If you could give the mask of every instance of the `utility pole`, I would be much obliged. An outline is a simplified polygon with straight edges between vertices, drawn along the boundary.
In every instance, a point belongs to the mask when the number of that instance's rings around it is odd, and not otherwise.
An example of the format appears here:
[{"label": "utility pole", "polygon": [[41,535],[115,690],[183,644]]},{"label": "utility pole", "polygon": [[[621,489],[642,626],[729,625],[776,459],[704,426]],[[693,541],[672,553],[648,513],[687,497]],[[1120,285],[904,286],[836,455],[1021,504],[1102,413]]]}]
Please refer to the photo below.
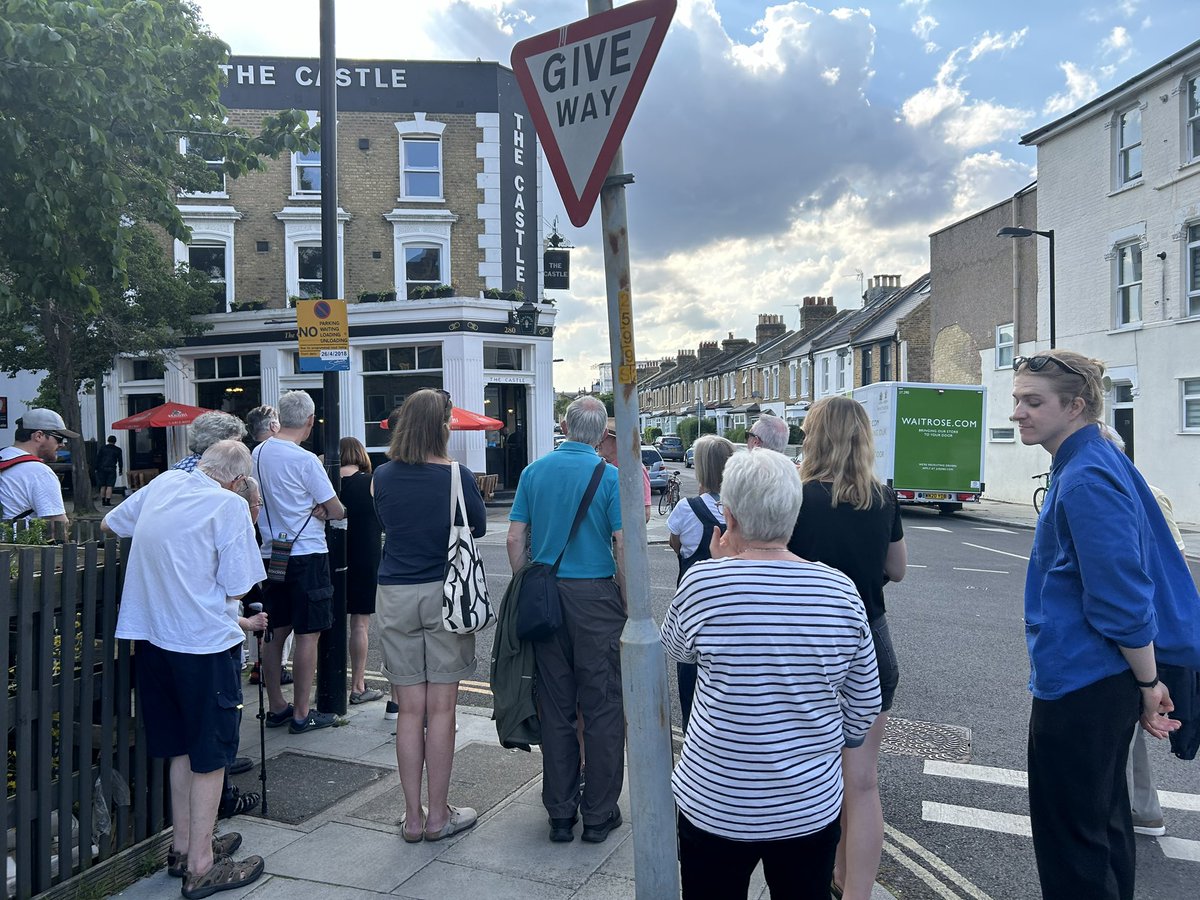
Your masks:
[{"label": "utility pole", "polygon": [[[322,298],[340,299],[339,282],[337,167],[337,128],[335,18],[335,0],[320,0],[320,45],[321,193]],[[334,590],[332,627],[320,635],[318,647],[317,685],[317,709],[341,715],[346,713],[347,626],[346,615],[346,529],[338,524],[326,526],[330,573]],[[324,371],[322,380],[324,424],[324,465],[335,490],[340,493],[340,380],[338,371]]]},{"label": "utility pole", "polygon": [[[627,752],[634,837],[635,892],[638,900],[668,900],[679,896],[675,809],[671,789],[672,753],[666,665],[657,625],[651,613],[638,408],[636,365],[625,190],[632,177],[624,172],[622,149],[618,148],[600,193],[601,218],[618,451],[618,466],[624,547],[624,570],[628,619],[622,637],[622,680],[627,732]],[[589,16],[612,9],[612,0],[588,0]]]}]

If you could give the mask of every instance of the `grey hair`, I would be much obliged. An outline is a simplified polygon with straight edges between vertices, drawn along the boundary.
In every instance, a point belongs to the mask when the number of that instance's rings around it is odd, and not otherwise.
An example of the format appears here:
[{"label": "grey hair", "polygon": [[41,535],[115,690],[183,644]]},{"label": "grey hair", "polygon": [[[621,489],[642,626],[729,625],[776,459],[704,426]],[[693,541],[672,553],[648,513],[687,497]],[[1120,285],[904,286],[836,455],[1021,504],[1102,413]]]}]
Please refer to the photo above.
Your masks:
[{"label": "grey hair", "polygon": [[604,403],[592,396],[586,396],[575,399],[567,408],[565,420],[569,439],[595,447],[605,436],[607,424],[607,411]]},{"label": "grey hair", "polygon": [[762,414],[751,428],[762,443],[762,449],[766,449],[781,452],[788,446],[789,428],[786,422],[778,416],[771,414]]},{"label": "grey hair", "polygon": [[246,420],[251,437],[257,441],[262,441],[269,437],[273,425],[279,425],[279,415],[274,407],[267,405],[262,405],[251,410],[246,416]]},{"label": "grey hair", "polygon": [[241,440],[246,434],[245,425],[237,417],[225,412],[211,411],[202,414],[195,419],[190,427],[189,440],[189,450],[194,454],[201,455],[217,442],[225,440]]},{"label": "grey hair", "polygon": [[238,484],[235,490],[236,493],[246,499],[247,503],[252,505],[257,501],[261,501],[261,489],[257,480],[252,476],[248,475]]},{"label": "grey hair", "polygon": [[240,440],[226,439],[212,444],[202,455],[198,468],[215,480],[222,483],[232,482],[240,478],[248,477],[252,469],[252,460],[249,450]]},{"label": "grey hair", "polygon": [[315,404],[311,397],[305,391],[295,390],[281,394],[278,405],[278,416],[281,427],[292,429],[304,427],[309,416],[313,415],[315,411]]},{"label": "grey hair", "polygon": [[735,519],[742,535],[748,542],[787,542],[792,535],[802,503],[802,484],[794,463],[779,452],[763,449],[752,452],[735,454],[728,462],[724,470],[721,496],[722,504]]}]

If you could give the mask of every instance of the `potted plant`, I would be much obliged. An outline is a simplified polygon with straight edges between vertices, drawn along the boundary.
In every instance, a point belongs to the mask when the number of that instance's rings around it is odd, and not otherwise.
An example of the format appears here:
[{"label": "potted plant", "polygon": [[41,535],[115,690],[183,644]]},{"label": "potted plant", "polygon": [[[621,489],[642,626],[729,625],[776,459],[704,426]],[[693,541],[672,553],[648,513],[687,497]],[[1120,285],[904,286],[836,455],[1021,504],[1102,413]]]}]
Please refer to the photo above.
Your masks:
[{"label": "potted plant", "polygon": [[523,302],[525,298],[523,291],[517,290],[504,291],[494,288],[490,288],[483,291],[483,296],[488,299],[496,299],[518,303]]},{"label": "potted plant", "polygon": [[232,306],[232,311],[238,312],[245,311],[257,311],[266,309],[268,305],[267,301],[263,299],[250,299],[252,300],[236,301]]},{"label": "potted plant", "polygon": [[364,290],[358,293],[358,301],[363,303],[395,301],[397,295],[394,288],[389,288],[376,291]]},{"label": "potted plant", "polygon": [[450,284],[438,284],[433,289],[433,296],[439,298],[448,298],[456,295],[457,291],[457,286]]}]

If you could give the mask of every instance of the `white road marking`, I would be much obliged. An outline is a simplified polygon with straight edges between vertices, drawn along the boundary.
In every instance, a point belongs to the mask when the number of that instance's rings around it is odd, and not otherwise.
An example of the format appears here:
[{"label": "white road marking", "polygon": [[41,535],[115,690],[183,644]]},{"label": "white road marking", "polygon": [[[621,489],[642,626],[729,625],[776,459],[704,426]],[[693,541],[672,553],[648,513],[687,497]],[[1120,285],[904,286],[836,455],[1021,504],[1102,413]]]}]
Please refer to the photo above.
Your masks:
[{"label": "white road marking", "polygon": [[997,574],[1003,574],[1007,575],[1011,573],[1007,572],[1009,571],[961,567],[953,567],[953,570],[958,571]]},{"label": "white road marking", "polygon": [[885,838],[882,848],[901,865],[911,872],[930,887],[936,895],[944,900],[961,900],[960,896],[938,881],[934,875],[917,863],[911,860]]},{"label": "white road marking", "polygon": [[1200,810],[1200,795],[1159,790],[1158,793],[1161,806],[1173,809],[1196,812]]},{"label": "white road marking", "polygon": [[912,563],[908,563],[906,568],[921,568],[923,569],[928,567],[925,565],[916,564]]},{"label": "white road marking", "polygon": [[963,544],[970,547],[1008,556],[1028,561],[1030,557],[1017,554],[964,541]]},{"label": "white road marking", "polygon": [[922,816],[925,821],[956,825],[990,831],[1028,837],[1032,836],[1029,816],[1018,815],[927,801],[922,802]]},{"label": "white road marking", "polygon": [[985,531],[1009,534],[1015,534],[1016,532],[1010,529],[1001,527],[983,526],[972,526],[973,530]]},{"label": "white road marking", "polygon": [[922,530],[947,533],[951,533],[951,530],[940,526],[925,526],[911,525],[910,528],[917,530]]},{"label": "white road marking", "polygon": [[1167,836],[1163,836],[1156,839],[1164,854],[1167,858],[1200,862],[1200,842],[1188,840]]},{"label": "white road marking", "polygon": [[[975,900],[992,900],[989,896],[973,884],[964,876],[913,839],[891,826],[885,824],[885,835],[924,861],[955,886]],[[897,850],[885,840],[885,847],[894,858],[900,859]]]}]

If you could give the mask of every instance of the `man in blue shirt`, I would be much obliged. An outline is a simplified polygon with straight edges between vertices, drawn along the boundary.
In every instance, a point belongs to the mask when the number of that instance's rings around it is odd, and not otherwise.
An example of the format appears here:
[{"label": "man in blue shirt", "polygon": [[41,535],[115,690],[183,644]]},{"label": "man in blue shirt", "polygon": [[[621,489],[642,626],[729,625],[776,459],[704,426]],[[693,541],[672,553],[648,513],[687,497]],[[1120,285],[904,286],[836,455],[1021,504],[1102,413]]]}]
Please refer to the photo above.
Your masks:
[{"label": "man in blue shirt", "polygon": [[[623,549],[617,470],[607,465],[583,522],[564,553],[557,577],[564,624],[552,638],[534,645],[543,742],[543,802],[550,820],[550,841],[570,842],[579,813],[583,818],[582,840],[598,843],[623,822],[617,802],[623,783],[624,724],[619,645],[626,618],[619,565]],[[507,551],[514,574],[526,564],[528,538],[531,560],[551,566],[564,548],[573,521],[600,458],[595,449],[606,433],[607,413],[603,403],[592,397],[581,397],[568,406],[565,423],[568,440],[523,470],[510,516]],[[582,797],[579,786],[582,760],[577,717],[583,718],[582,749],[586,755],[587,775]]]}]

